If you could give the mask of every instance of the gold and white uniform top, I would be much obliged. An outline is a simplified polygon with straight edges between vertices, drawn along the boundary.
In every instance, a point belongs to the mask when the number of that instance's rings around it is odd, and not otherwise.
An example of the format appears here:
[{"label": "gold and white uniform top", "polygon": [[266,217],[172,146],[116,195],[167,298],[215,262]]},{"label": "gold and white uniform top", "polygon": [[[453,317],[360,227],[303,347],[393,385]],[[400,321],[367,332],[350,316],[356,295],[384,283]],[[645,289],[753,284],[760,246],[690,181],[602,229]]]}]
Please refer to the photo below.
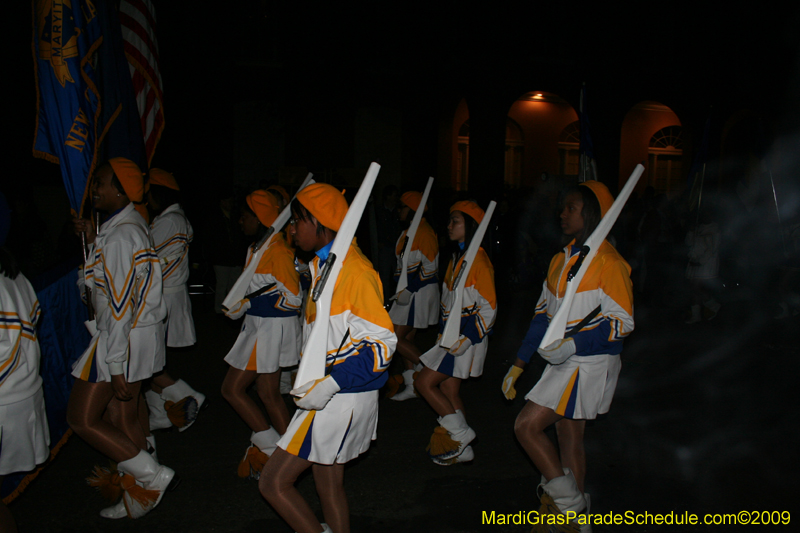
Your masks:
[{"label": "gold and white uniform top", "polygon": [[[339,385],[342,393],[378,390],[388,379],[387,371],[397,343],[391,320],[383,306],[381,282],[371,263],[363,254],[353,239],[335,285],[331,306],[327,346],[326,373],[331,375]],[[304,313],[304,343],[310,334],[316,315],[316,309],[310,290]],[[310,264],[312,280],[311,288],[315,286],[320,276],[320,257],[316,256]]]}]

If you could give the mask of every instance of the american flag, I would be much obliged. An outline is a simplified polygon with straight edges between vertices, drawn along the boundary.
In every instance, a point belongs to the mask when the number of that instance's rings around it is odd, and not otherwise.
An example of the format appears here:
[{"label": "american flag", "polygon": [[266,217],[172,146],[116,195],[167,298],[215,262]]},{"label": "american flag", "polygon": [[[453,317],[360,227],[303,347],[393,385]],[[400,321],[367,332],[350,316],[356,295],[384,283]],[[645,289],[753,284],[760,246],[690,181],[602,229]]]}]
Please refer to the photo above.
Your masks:
[{"label": "american flag", "polygon": [[122,0],[120,4],[120,17],[125,54],[129,65],[143,133],[148,163],[152,161],[152,158],[164,127],[163,92],[159,63],[158,47],[155,33],[156,23],[154,6],[150,0]]}]

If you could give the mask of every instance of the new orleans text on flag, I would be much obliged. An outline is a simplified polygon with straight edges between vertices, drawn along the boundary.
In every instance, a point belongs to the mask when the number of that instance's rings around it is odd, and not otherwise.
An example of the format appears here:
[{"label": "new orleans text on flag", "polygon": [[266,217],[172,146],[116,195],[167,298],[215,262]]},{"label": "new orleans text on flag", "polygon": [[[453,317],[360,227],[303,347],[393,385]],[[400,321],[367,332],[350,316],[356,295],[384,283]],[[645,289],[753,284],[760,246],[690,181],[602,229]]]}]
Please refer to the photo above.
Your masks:
[{"label": "new orleans text on flag", "polygon": [[164,121],[162,84],[159,63],[158,45],[156,38],[156,20],[154,6],[150,0],[121,0],[119,8],[125,54],[128,61],[141,123],[148,163],[150,163],[164,127]]},{"label": "new orleans text on flag", "polygon": [[85,198],[88,180],[95,165],[98,140],[102,133],[97,131],[98,118],[100,111],[99,98],[93,62],[95,52],[103,41],[96,8],[92,0],[36,0],[33,4],[33,53],[37,85],[37,118],[33,149],[34,155],[59,164],[72,208],[80,214]]}]

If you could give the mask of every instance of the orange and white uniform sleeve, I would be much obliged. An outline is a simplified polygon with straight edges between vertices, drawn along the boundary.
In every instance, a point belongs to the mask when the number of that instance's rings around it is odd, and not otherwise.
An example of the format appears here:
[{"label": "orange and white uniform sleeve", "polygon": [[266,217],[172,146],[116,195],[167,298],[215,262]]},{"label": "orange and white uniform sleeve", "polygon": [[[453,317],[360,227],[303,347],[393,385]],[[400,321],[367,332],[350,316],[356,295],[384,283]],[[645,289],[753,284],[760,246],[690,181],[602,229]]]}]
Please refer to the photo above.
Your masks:
[{"label": "orange and white uniform sleeve", "polygon": [[[470,339],[473,345],[480,343],[487,335],[491,334],[496,317],[497,307],[493,266],[485,251],[481,247],[477,254],[464,286],[463,302],[461,312],[461,333]],[[450,293],[453,289],[453,285],[463,262],[463,256],[458,262],[454,269],[452,260],[449,265],[442,288],[440,334],[444,329],[450,313],[445,304],[451,300]]]},{"label": "orange and white uniform sleeve", "polygon": [[[299,314],[302,303],[300,285],[300,276],[295,266],[294,253],[281,232],[272,239],[268,248],[264,251],[248,288],[248,294],[270,285],[275,284],[271,288],[260,295],[250,300],[251,306],[246,314],[263,317],[282,317],[291,316],[295,317]],[[252,252],[249,248],[247,261],[252,260]]]}]

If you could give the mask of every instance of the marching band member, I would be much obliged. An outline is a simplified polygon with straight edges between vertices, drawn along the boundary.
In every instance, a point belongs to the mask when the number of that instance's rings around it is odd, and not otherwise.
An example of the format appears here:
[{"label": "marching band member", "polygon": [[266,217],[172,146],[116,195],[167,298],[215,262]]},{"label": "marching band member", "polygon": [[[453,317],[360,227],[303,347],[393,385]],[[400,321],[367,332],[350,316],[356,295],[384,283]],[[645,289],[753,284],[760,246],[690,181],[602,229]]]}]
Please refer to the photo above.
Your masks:
[{"label": "marching band member", "polygon": [[[410,301],[402,305],[396,299],[389,313],[398,339],[397,352],[403,356],[406,370],[401,374],[405,388],[402,392],[390,396],[392,400],[401,401],[416,397],[413,377],[416,364],[421,369],[420,360],[421,352],[413,342],[417,330],[438,324],[439,293],[438,276],[439,248],[437,235],[426,219],[422,217],[411,247],[407,270],[408,282],[407,291],[411,292]],[[422,193],[410,191],[403,194],[400,199],[402,206],[399,216],[401,222],[410,222],[422,199]],[[402,255],[405,247],[406,229],[400,236],[396,245],[397,267],[395,274],[395,282],[399,277],[403,262]]]},{"label": "marching band member", "polygon": [[[74,383],[67,409],[67,420],[75,433],[118,464],[119,481],[123,491],[122,500],[116,505],[102,511],[101,516],[108,518],[141,517],[155,507],[176,476],[173,470],[160,464],[146,451],[147,445],[139,417],[140,383],[162,369],[165,361],[164,320],[166,311],[162,298],[162,277],[158,257],[151,246],[147,224],[133,204],[143,199],[143,176],[136,164],[124,158],[115,158],[99,167],[93,176],[92,195],[94,208],[109,215],[96,234],[89,220],[74,219],[76,233],[85,232],[90,251],[78,284],[89,287],[96,316],[96,330],[89,346],[73,366]],[[113,477],[107,472],[106,481]]]},{"label": "marching band member", "polygon": [[[160,169],[154,168],[149,172],[148,209],[153,217],[150,225],[152,241],[162,269],[163,295],[167,313],[165,333],[167,347],[174,348],[192,346],[196,341],[196,337],[187,283],[189,276],[189,245],[193,238],[193,229],[179,202],[179,187],[172,174]],[[172,427],[174,421],[182,432],[193,424],[199,410],[205,404],[205,395],[194,390],[183,380],[175,380],[164,371],[153,376],[150,389],[144,394],[150,411],[150,430]],[[178,408],[165,409],[165,402],[172,402]],[[185,401],[192,397],[194,402]]]},{"label": "marching band member", "polygon": [[[278,444],[278,449],[266,464],[259,482],[260,492],[294,530],[301,533],[317,533],[321,531],[350,532],[349,509],[343,484],[345,463],[365,452],[376,437],[378,413],[378,391],[388,378],[386,374],[396,342],[390,318],[384,309],[382,287],[377,273],[353,240],[342,266],[338,280],[328,280],[333,286],[328,342],[326,377],[300,386],[297,392],[305,392],[304,398],[295,400],[299,408]],[[316,254],[310,266],[315,285],[348,208],[346,200],[333,186],[317,183],[301,189],[292,205],[293,219],[289,231],[298,247]],[[321,524],[294,485],[299,475],[309,467],[312,471],[327,525]],[[314,301],[309,298],[305,311],[304,339],[310,334],[316,317]]]},{"label": "marching band member", "polygon": [[[36,328],[41,312],[37,297],[30,283],[20,271],[13,255],[4,247],[10,224],[10,210],[4,196],[0,192],[0,451],[0,487],[5,476],[13,473],[30,471],[48,459],[50,439],[42,386],[43,380],[39,374],[40,350]],[[6,505],[0,499],[0,532],[17,532],[16,524]]]},{"label": "marching band member", "polygon": [[[286,431],[290,418],[287,408],[280,393],[280,368],[297,364],[301,347],[301,328],[298,318],[301,303],[299,277],[294,264],[294,252],[287,243],[283,233],[279,231],[264,250],[248,289],[248,294],[258,294],[243,300],[226,314],[233,319],[245,316],[239,336],[225,359],[229,366],[222,388],[222,394],[251,429],[250,444],[239,467],[239,477],[258,478],[267,460],[274,453],[280,436]],[[279,205],[273,195],[263,190],[257,190],[246,197],[247,208],[243,210],[240,222],[244,233],[259,240],[279,215]],[[256,404],[247,393],[247,389],[254,381],[260,398],[272,423],[272,428]],[[247,263],[254,258],[251,246],[248,250]]]},{"label": "marching band member", "polygon": [[488,347],[488,336],[491,332],[495,321],[497,308],[493,267],[487,253],[480,247],[465,281],[462,310],[449,310],[445,307],[459,271],[463,264],[463,255],[484,216],[484,212],[474,201],[460,201],[451,206],[448,237],[458,245],[458,250],[449,263],[442,289],[440,335],[447,321],[455,315],[461,322],[461,334],[456,344],[448,349],[435,346],[420,358],[424,366],[416,381],[417,389],[439,416],[440,427],[436,427],[428,448],[429,457],[438,464],[447,465],[473,460],[474,452],[469,444],[475,437],[475,432],[466,422],[463,403],[459,391],[462,380],[481,376]]},{"label": "marching band member", "polygon": [[[515,426],[516,436],[542,476],[541,484],[543,512],[554,505],[562,512],[586,512],[590,495],[584,493],[586,462],[583,438],[586,420],[592,420],[609,410],[621,366],[620,357],[624,340],[634,328],[631,268],[607,240],[603,242],[581,281],[570,309],[567,337],[541,349],[539,345],[566,289],[568,275],[577,261],[581,248],[614,201],[606,186],[596,181],[587,181],[568,191],[560,217],[563,234],[572,239],[563,251],[554,256],[528,331],[518,352],[517,359],[506,375],[502,389],[507,399],[516,397],[515,383],[531,356],[538,351],[549,362],[538,382],[525,398],[527,402],[517,418]],[[544,432],[552,423],[557,427],[558,449]],[[582,533],[591,529],[589,524],[581,526]]]}]

